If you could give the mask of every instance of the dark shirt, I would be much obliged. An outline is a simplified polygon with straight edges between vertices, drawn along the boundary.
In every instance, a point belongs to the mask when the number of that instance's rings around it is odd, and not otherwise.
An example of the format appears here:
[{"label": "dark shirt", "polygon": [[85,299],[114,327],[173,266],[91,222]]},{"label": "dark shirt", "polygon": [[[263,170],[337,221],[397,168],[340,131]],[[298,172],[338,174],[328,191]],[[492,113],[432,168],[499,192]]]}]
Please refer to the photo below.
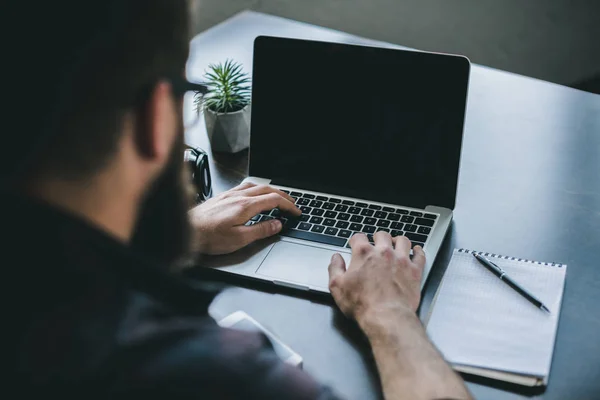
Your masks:
[{"label": "dark shirt", "polygon": [[4,326],[10,336],[3,346],[12,370],[6,378],[19,394],[9,398],[29,398],[35,393],[58,398],[142,398],[137,396],[174,399],[270,399],[334,399],[331,391],[319,385],[301,370],[280,362],[265,335],[220,328],[208,314],[208,307],[216,293],[165,271],[125,245],[80,219],[34,200],[2,193],[1,223],[2,229],[3,282],[8,320]]}]

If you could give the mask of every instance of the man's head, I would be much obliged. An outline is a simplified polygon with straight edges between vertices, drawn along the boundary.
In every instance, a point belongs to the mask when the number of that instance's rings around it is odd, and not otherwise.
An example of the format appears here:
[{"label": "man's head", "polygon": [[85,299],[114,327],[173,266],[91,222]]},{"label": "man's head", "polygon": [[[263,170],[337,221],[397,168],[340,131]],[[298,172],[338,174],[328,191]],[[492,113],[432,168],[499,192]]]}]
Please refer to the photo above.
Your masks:
[{"label": "man's head", "polygon": [[[187,247],[187,197],[183,161],[182,94],[173,92],[169,79],[183,76],[188,53],[189,33],[188,8],[186,0],[107,0],[87,2],[68,0],[15,2],[13,11],[20,20],[22,41],[15,49],[13,62],[17,65],[15,81],[21,82],[8,92],[15,101],[15,118],[20,118],[23,131],[2,133],[5,139],[0,172],[3,180],[11,180],[10,185],[59,199],[65,187],[77,194],[89,217],[111,216],[108,209],[122,203],[124,218],[131,216],[136,223],[123,238],[168,263],[174,261]],[[79,199],[63,199],[72,206]],[[120,213],[117,209],[112,215],[113,220]]]}]

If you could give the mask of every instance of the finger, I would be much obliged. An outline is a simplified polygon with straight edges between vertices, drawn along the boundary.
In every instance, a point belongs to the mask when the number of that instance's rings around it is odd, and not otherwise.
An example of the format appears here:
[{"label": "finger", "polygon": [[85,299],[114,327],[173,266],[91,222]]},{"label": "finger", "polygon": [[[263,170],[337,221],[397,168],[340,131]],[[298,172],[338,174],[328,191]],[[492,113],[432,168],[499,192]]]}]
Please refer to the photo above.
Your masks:
[{"label": "finger", "polygon": [[251,182],[245,182],[241,184],[231,189],[230,188],[230,192],[246,190],[247,189],[257,186],[257,185]]},{"label": "finger", "polygon": [[393,238],[395,250],[398,255],[402,257],[403,256],[408,257],[410,254],[411,244],[410,240],[407,237],[403,236],[398,236],[394,238]]},{"label": "finger", "polygon": [[258,240],[273,236],[281,231],[282,227],[281,221],[273,219],[274,220],[265,221],[249,226],[240,226],[234,227],[233,235],[237,238],[236,241],[242,247]]},{"label": "finger", "polygon": [[270,193],[261,195],[251,198],[251,203],[247,210],[246,215],[248,219],[264,210],[269,210],[274,208],[278,208],[282,211],[294,215],[298,216],[301,214],[301,210],[288,200],[275,193]]},{"label": "finger", "polygon": [[294,198],[287,194],[282,191],[267,185],[257,185],[259,186],[254,186],[241,191],[245,195],[252,197],[271,193],[275,193],[283,197],[289,201],[293,203],[295,202]]},{"label": "finger", "polygon": [[345,261],[339,253],[335,253],[332,257],[330,263],[328,267],[329,276],[329,280],[330,290],[332,287],[332,282],[334,286],[338,286],[334,283],[345,273],[346,269]]},{"label": "finger", "polygon": [[413,249],[413,256],[412,261],[416,266],[422,270],[424,268],[426,261],[426,256],[424,251],[422,247],[420,246],[415,246]]},{"label": "finger", "polygon": [[373,236],[376,248],[377,247],[388,247],[392,248],[393,247],[392,242],[392,238],[390,234],[384,231],[379,231],[377,232],[376,232],[374,236]]},{"label": "finger", "polygon": [[351,247],[352,248],[353,248],[361,243],[369,244],[369,241],[366,235],[362,233],[355,233],[351,238],[349,242]]}]

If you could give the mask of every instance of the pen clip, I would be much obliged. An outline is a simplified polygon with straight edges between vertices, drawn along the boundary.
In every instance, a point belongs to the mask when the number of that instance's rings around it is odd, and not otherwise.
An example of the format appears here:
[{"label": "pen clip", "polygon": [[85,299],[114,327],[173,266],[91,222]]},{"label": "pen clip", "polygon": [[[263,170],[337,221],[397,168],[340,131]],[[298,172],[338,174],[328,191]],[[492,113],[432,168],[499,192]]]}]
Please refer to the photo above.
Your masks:
[{"label": "pen clip", "polygon": [[501,275],[505,275],[506,273],[505,271],[496,264],[495,263],[488,260],[488,261],[492,266],[496,268]]}]

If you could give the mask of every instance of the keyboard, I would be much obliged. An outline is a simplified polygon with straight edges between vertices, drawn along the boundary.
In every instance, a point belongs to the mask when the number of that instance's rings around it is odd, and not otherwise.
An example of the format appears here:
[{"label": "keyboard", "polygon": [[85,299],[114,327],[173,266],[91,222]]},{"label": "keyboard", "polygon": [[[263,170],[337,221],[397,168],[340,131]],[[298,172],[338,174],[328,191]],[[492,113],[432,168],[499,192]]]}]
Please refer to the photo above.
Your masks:
[{"label": "keyboard", "polygon": [[296,206],[302,210],[302,215],[298,217],[291,217],[282,213],[279,209],[267,210],[253,217],[246,225],[250,225],[272,219],[278,219],[284,224],[280,235],[295,238],[341,247],[350,247],[349,240],[355,233],[365,233],[370,243],[374,243],[373,235],[378,231],[387,231],[392,237],[405,236],[411,241],[413,247],[417,245],[424,246],[439,215],[417,211],[413,211],[401,208],[386,207],[364,202],[358,202],[294,191],[281,190],[294,198]]}]

